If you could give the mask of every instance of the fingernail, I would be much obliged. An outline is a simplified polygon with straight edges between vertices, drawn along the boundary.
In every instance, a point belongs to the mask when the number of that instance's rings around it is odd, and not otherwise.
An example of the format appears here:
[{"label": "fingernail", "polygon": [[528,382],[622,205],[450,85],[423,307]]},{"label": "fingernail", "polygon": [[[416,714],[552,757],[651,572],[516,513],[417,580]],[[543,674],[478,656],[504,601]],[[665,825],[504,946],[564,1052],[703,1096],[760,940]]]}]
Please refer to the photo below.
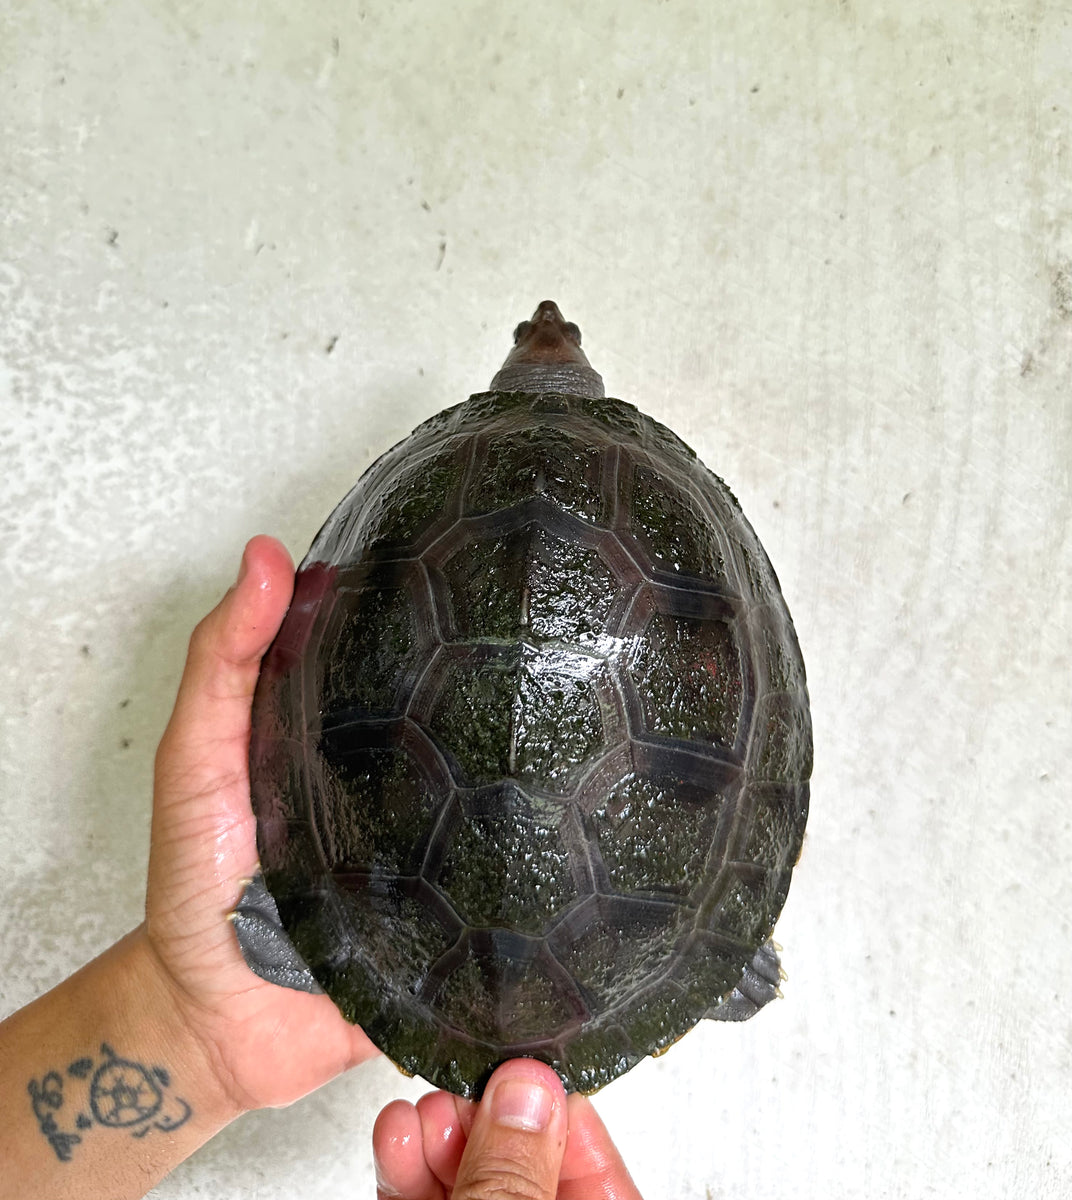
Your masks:
[{"label": "fingernail", "polygon": [[549,1126],[554,1097],[543,1085],[535,1081],[518,1078],[502,1080],[495,1088],[491,1100],[491,1115],[498,1124],[530,1132],[541,1132]]}]

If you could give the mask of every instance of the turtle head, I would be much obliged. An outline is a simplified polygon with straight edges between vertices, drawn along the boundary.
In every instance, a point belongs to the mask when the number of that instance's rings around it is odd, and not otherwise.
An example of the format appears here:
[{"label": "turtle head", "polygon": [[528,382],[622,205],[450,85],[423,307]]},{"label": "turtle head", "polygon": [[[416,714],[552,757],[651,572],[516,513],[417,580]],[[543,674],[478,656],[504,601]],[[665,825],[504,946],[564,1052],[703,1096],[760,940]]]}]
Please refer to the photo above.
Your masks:
[{"label": "turtle head", "polygon": [[520,323],[514,331],[514,346],[489,387],[494,391],[515,391],[535,393],[553,392],[597,398],[605,395],[601,376],[592,369],[581,346],[581,332],[575,324],[565,321],[555,302],[546,299],[540,303],[531,319]]}]

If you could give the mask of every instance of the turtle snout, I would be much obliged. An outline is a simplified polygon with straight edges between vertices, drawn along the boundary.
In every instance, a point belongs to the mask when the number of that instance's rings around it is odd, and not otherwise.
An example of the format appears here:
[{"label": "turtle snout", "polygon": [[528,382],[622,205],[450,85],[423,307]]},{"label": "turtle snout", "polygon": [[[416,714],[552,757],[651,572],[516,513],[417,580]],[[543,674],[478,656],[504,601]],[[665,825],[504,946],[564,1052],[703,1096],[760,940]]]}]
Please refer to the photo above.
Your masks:
[{"label": "turtle snout", "polygon": [[563,317],[556,303],[551,300],[543,300],[538,305],[532,319],[534,322],[543,321],[555,321],[561,323],[563,322]]}]

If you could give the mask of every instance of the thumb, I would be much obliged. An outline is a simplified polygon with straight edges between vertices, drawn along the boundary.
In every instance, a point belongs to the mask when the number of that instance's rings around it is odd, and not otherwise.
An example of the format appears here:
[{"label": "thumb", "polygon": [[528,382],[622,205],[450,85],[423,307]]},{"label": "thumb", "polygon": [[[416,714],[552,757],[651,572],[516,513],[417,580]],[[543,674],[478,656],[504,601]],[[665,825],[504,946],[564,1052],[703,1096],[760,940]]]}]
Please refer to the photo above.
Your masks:
[{"label": "thumb", "polygon": [[193,901],[213,921],[236,900],[236,879],[252,873],[256,863],[254,823],[249,796],[248,763],[251,701],[262,655],[277,630],[290,599],[294,575],[289,556],[281,543],[264,536],[253,539],[247,546],[237,582],[192,634],[187,662],[172,716],[157,751],[148,902],[157,927],[171,919],[177,928],[194,928],[187,906]]},{"label": "thumb", "polygon": [[451,1200],[479,1200],[492,1195],[503,1200],[555,1200],[567,1134],[566,1097],[561,1083],[552,1068],[531,1059],[515,1059],[499,1067],[492,1075],[472,1123]]}]

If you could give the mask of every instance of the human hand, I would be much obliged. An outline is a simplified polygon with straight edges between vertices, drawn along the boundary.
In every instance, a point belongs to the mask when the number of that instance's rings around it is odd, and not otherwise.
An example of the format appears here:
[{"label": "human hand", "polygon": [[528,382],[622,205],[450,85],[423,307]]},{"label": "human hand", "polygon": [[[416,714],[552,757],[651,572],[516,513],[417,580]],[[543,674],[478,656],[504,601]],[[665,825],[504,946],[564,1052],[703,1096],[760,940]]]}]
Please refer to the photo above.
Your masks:
[{"label": "human hand", "polygon": [[482,1200],[493,1195],[501,1200],[642,1200],[591,1101],[576,1093],[567,1098],[556,1074],[547,1066],[532,1059],[515,1059],[499,1067],[490,1079],[480,1105],[438,1090],[423,1097],[414,1105],[404,1101],[391,1102],[381,1113],[373,1131],[379,1200]]},{"label": "human hand", "polygon": [[293,590],[294,571],[287,550],[273,538],[256,537],[247,545],[237,582],[194,632],[174,711],[157,751],[145,934],[185,1020],[219,1070],[221,1082],[239,1109],[289,1104],[339,1073],[379,1052],[358,1028],[347,1023],[327,995],[313,995],[265,983],[246,966],[227,918],[257,866],[256,823],[250,805],[248,765],[251,703],[262,657],[280,626]]},{"label": "human hand", "polygon": [[157,753],[146,919],[137,928],[47,993],[0,1022],[0,1096],[10,1099],[0,1123],[0,1200],[21,1200],[30,1193],[45,1200],[134,1200],[240,1113],[253,1108],[286,1104],[377,1052],[361,1030],[346,1022],[329,998],[270,985],[248,970],[228,918],[257,865],[255,819],[251,810],[248,767],[251,703],[262,656],[278,630],[292,594],[294,571],[285,549],[271,538],[256,538],[247,545],[237,583],[196,629],[172,716]]},{"label": "human hand", "polygon": [[[261,661],[290,603],[295,573],[285,549],[271,538],[256,538],[247,545],[237,583],[195,630],[173,714],[157,753],[146,919],[140,926],[62,983],[0,1024],[0,1094],[28,1098],[0,1123],[0,1200],[20,1200],[30,1179],[37,1197],[133,1200],[244,1110],[290,1102],[377,1052],[360,1029],[347,1023],[329,998],[270,985],[248,969],[227,918],[257,866],[255,819],[250,806],[248,760],[251,704]],[[566,1095],[551,1068],[524,1058],[504,1065],[493,1077],[479,1107],[441,1092],[424,1097],[416,1107],[400,1102],[387,1107],[377,1123],[374,1139],[382,1197],[421,1200],[478,1200],[491,1194],[522,1200],[640,1200],[620,1158],[587,1099]],[[518,1104],[522,1082],[537,1083],[537,1103]]]}]

